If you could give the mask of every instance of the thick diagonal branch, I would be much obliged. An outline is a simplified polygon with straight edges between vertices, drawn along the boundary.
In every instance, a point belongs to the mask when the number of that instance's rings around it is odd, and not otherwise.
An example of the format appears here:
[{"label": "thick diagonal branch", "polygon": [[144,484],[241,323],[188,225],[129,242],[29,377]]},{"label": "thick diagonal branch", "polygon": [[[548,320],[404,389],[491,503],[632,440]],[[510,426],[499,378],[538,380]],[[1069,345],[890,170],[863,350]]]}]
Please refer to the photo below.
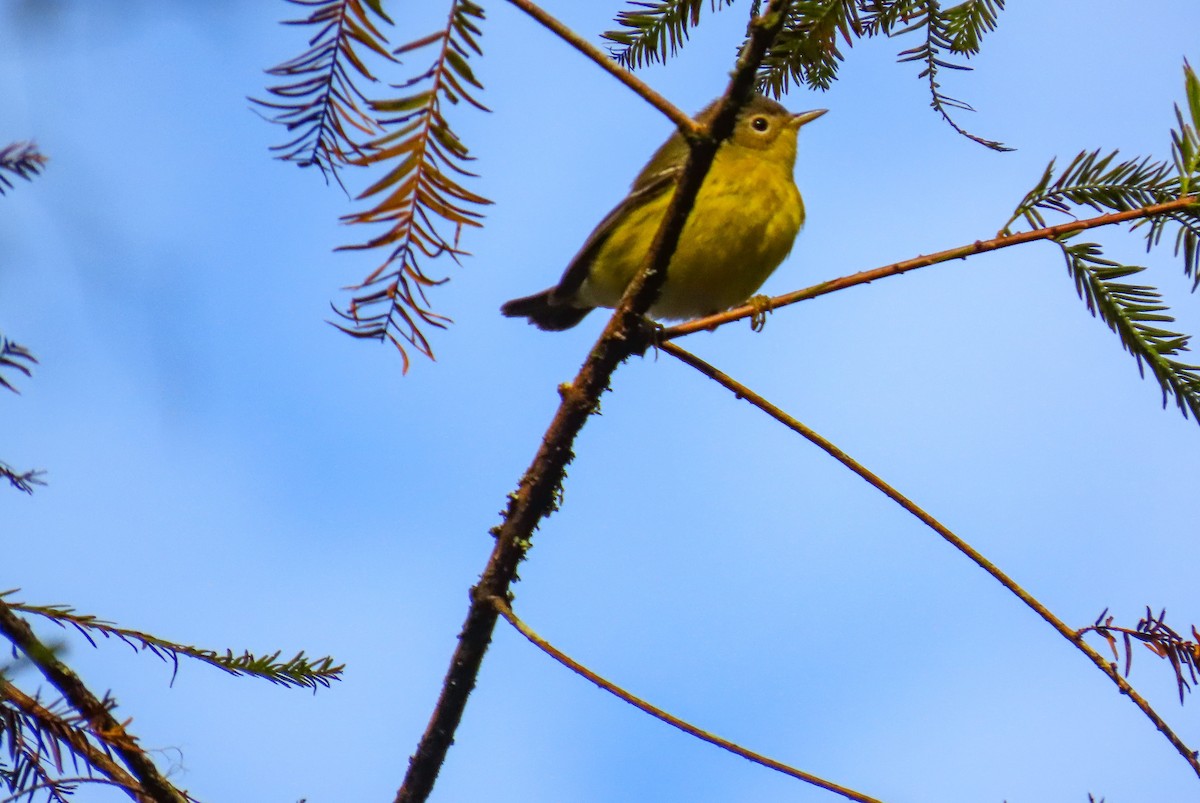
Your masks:
[{"label": "thick diagonal branch", "polygon": [[31,627],[0,599],[0,633],[22,652],[75,710],[84,718],[92,732],[118,755],[141,785],[149,799],[157,803],[187,803],[187,797],[167,781],[160,773],[148,755],[137,745],[137,741],[112,714],[109,708],[96,697],[73,671],[55,657],[52,650],[38,640]]},{"label": "thick diagonal branch", "polygon": [[719,109],[706,133],[683,132],[692,147],[683,172],[640,275],[632,284],[572,383],[559,388],[562,400],[533,461],[513,493],[501,524],[494,531],[496,543],[478,584],[472,590],[472,600],[436,706],[396,798],[396,803],[415,803],[426,800],[433,787],[475,683],[499,615],[490,601],[493,597],[507,599],[535,527],[556,507],[575,440],[619,364],[642,345],[642,316],[653,305],[666,279],[667,269],[688,216],[720,143],[731,134],[737,115],[753,94],[755,74],[766,50],[778,34],[791,0],[771,0],[765,13],[751,21],[749,35]]},{"label": "thick diagonal branch", "polygon": [[43,706],[35,699],[4,679],[0,677],[0,698],[6,701],[30,719],[37,722],[40,728],[68,745],[69,749],[82,758],[93,768],[101,772],[139,801],[152,801],[137,791],[141,788],[136,779],[104,752],[91,743],[83,732]]}]

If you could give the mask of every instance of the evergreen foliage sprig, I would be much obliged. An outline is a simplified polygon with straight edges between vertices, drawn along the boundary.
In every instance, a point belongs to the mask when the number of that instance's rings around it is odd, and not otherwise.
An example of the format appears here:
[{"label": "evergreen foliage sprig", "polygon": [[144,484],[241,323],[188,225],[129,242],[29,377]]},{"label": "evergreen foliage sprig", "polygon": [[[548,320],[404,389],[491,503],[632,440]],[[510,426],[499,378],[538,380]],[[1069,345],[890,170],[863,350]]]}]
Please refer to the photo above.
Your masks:
[{"label": "evergreen foliage sprig", "polygon": [[[1099,211],[1121,212],[1194,196],[1200,183],[1200,150],[1196,133],[1200,128],[1200,81],[1186,61],[1184,67],[1188,117],[1176,106],[1178,129],[1171,132],[1173,161],[1158,162],[1142,157],[1117,162],[1117,151],[1102,156],[1100,150],[1080,152],[1055,178],[1055,163],[1052,159],[1037,183],[1020,202],[1000,233],[1011,234],[1014,222],[1024,220],[1031,228],[1045,228],[1045,211],[1071,215],[1076,208],[1086,207]],[[1200,424],[1200,366],[1176,359],[1189,348],[1190,336],[1167,329],[1162,325],[1175,322],[1159,291],[1154,286],[1121,281],[1144,271],[1142,266],[1125,265],[1105,258],[1097,243],[1072,243],[1069,235],[1057,239],[1077,291],[1091,313],[1104,321],[1134,358],[1143,377],[1147,366],[1162,390],[1164,407],[1172,395],[1184,416],[1192,415]],[[1200,248],[1200,201],[1138,222],[1145,225],[1147,251],[1158,245],[1167,226],[1176,225],[1175,254],[1182,257],[1185,273],[1193,278],[1193,290],[1200,279],[1197,263]]]},{"label": "evergreen foliage sprig", "polygon": [[1135,358],[1139,372],[1143,377],[1147,366],[1161,387],[1164,408],[1172,395],[1185,419],[1189,413],[1200,423],[1200,365],[1183,362],[1176,357],[1189,349],[1190,336],[1164,328],[1163,324],[1175,322],[1160,292],[1150,285],[1128,283],[1120,280],[1144,272],[1144,267],[1123,264],[1104,258],[1099,244],[1088,242],[1071,244],[1067,236],[1058,240],[1078,294],[1085,302],[1089,312],[1098,317],[1117,335],[1123,348]]},{"label": "evergreen foliage sprig", "polygon": [[1118,637],[1123,647],[1124,657],[1124,674],[1127,678],[1132,670],[1133,642],[1139,642],[1154,654],[1170,663],[1176,679],[1180,703],[1185,703],[1185,693],[1200,681],[1200,631],[1193,625],[1190,630],[1195,641],[1187,640],[1165,623],[1165,608],[1156,617],[1148,606],[1144,615],[1132,629],[1114,624],[1114,617],[1103,611],[1092,626],[1081,629],[1078,636],[1094,631],[1106,641],[1113,654],[1114,661],[1119,661],[1122,657],[1118,644]]},{"label": "evergreen foliage sprig", "polygon": [[1023,218],[1032,228],[1042,228],[1048,225],[1042,212],[1047,211],[1069,214],[1074,206],[1086,206],[1097,211],[1124,211],[1154,204],[1180,197],[1169,167],[1166,163],[1153,161],[1149,158],[1136,158],[1114,163],[1119,152],[1114,151],[1103,156],[1098,150],[1080,152],[1054,179],[1056,162],[1052,160],[1037,183],[1018,204],[1013,215],[1005,224],[1004,232],[1008,233],[1016,220]]},{"label": "evergreen foliage sprig", "polygon": [[[344,667],[328,656],[313,660],[306,657],[303,650],[290,659],[279,661],[280,650],[269,655],[257,656],[247,651],[239,655],[227,650],[223,653],[173,642],[152,635],[122,627],[90,615],[76,613],[73,608],[63,605],[36,606],[5,600],[9,608],[49,619],[61,627],[75,629],[94,647],[98,645],[93,635],[116,639],[139,651],[147,651],[164,661],[171,661],[173,668],[173,677],[177,674],[180,657],[197,660],[236,676],[243,674],[264,679],[278,685],[312,688],[329,687],[333,681],[340,680]],[[0,593],[0,598],[8,597],[15,592],[11,590]]]},{"label": "evergreen foliage sprig", "polygon": [[31,376],[31,365],[37,364],[37,360],[27,348],[6,338],[0,333],[0,386],[19,394],[19,390],[4,376],[3,371],[7,369],[11,369],[21,373],[27,377]]},{"label": "evergreen foliage sprig", "polygon": [[[349,290],[355,293],[343,307],[333,307],[341,320],[333,325],[356,338],[391,342],[400,351],[405,372],[409,368],[408,346],[432,358],[432,347],[422,327],[444,328],[449,320],[431,310],[425,289],[445,281],[426,274],[421,260],[446,256],[457,262],[466,252],[459,245],[463,226],[479,226],[479,207],[490,201],[464,188],[459,177],[474,175],[465,168],[472,157],[441,111],[443,102],[485,108],[471,93],[481,87],[467,60],[481,51],[478,42],[483,9],[470,0],[452,0],[445,28],[391,50],[377,23],[393,24],[382,8],[381,0],[288,0],[313,9],[309,17],[289,23],[316,28],[307,51],[267,72],[287,79],[286,83],[267,89],[276,100],[256,102],[278,111],[273,120],[301,133],[277,149],[283,159],[337,175],[338,165],[378,166],[386,172],[358,197],[376,199],[373,208],[342,217],[347,223],[386,224],[387,230],[364,243],[344,246],[342,250],[387,248],[390,252],[382,264]],[[378,80],[356,47],[360,46],[389,64],[398,64],[401,56],[433,49],[432,66],[398,86],[406,94],[392,98],[367,96],[356,82]]]},{"label": "evergreen foliage sprig", "polygon": [[384,127],[393,130],[371,142],[370,151],[356,162],[366,165],[390,163],[388,172],[358,197],[376,199],[374,207],[342,218],[352,224],[386,224],[386,231],[363,244],[342,247],[346,250],[386,248],[391,250],[384,262],[358,285],[348,289],[356,292],[344,309],[337,310],[343,322],[334,325],[353,337],[391,342],[401,353],[406,371],[409,364],[406,344],[432,359],[432,348],[421,327],[425,324],[444,329],[448,319],[430,310],[425,289],[447,280],[430,278],[421,261],[446,256],[456,262],[468,253],[459,246],[463,227],[480,227],[480,207],[492,202],[465,188],[458,177],[475,177],[465,166],[474,159],[461,139],[453,132],[443,112],[443,104],[465,104],[487,111],[472,93],[483,88],[468,63],[471,54],[481,55],[479,41],[483,8],[470,0],[452,0],[445,28],[396,49],[396,55],[433,50],[430,67],[398,87],[407,93],[392,99],[371,101],[370,107]]},{"label": "evergreen foliage sprig", "polygon": [[[4,369],[11,369],[23,374],[27,377],[31,376],[31,365],[37,364],[37,360],[27,348],[6,338],[0,333],[0,386],[19,395],[19,391],[3,373]],[[35,485],[46,485],[41,478],[44,472],[39,470],[19,471],[0,460],[0,480],[7,480],[11,486],[28,494],[32,494]]]},{"label": "evergreen foliage sprig", "polygon": [[825,90],[831,87],[844,56],[839,47],[839,40],[851,48],[856,39],[869,35],[872,30],[870,12],[863,8],[869,4],[858,0],[807,0],[792,4],[783,29],[764,59],[758,74],[759,91],[777,98],[788,91],[792,84],[806,85],[811,88]]},{"label": "evergreen foliage sprig", "polygon": [[316,166],[323,175],[338,177],[337,169],[365,152],[366,142],[381,132],[379,124],[367,109],[371,99],[358,87],[361,80],[373,83],[379,81],[355,47],[361,46],[387,62],[396,61],[377,22],[392,24],[378,0],[287,0],[296,5],[313,9],[307,18],[285,21],[287,25],[308,26],[316,30],[303,53],[268,70],[269,75],[284,79],[284,83],[266,88],[277,100],[269,101],[250,98],[253,102],[276,112],[272,120],[296,135],[293,139],[271,148],[283,160],[293,162],[302,167]]},{"label": "evergreen foliage sprig", "polygon": [[7,480],[11,486],[28,494],[32,494],[36,485],[47,485],[41,477],[46,473],[41,470],[18,471],[4,462],[0,462],[0,480]]},{"label": "evergreen foliage sprig", "polygon": [[[138,801],[151,800],[163,803],[189,803],[193,799],[169,782],[147,752],[140,747],[137,737],[114,714],[115,702],[109,693],[100,698],[88,688],[74,671],[60,660],[57,647],[39,639],[28,624],[3,597],[13,592],[4,592],[0,597],[0,636],[10,642],[15,655],[21,655],[61,695],[63,702],[87,724],[86,738],[73,745],[73,752],[82,754],[89,771],[94,769],[104,774],[108,780],[95,782],[112,782],[123,788],[130,797]],[[62,721],[0,673],[0,698],[8,707],[28,713],[37,719]],[[41,787],[22,790],[20,797],[31,797],[28,792],[39,791]]]},{"label": "evergreen foliage sprig", "polygon": [[[967,60],[979,53],[983,37],[995,29],[1005,0],[967,0],[945,8],[938,0],[805,0],[791,4],[783,29],[764,60],[758,75],[758,91],[779,98],[795,84],[823,90],[831,88],[844,57],[841,46],[852,47],[857,39],[881,35],[924,34],[924,42],[899,53],[899,61],[923,63],[919,77],[926,79],[932,96],[931,105],[955,131],[993,150],[1011,150],[1000,143],[965,131],[950,115],[953,110],[973,110],[971,105],[942,93],[938,75],[940,69],[969,70],[968,65],[948,59],[947,53]],[[619,27],[602,35],[615,44],[612,55],[621,65],[634,69],[674,56],[688,39],[690,30],[698,24],[704,0],[638,0],[615,17]],[[731,4],[733,0],[708,0],[712,12]]]},{"label": "evergreen foliage sprig", "polygon": [[[1178,127],[1172,131],[1172,160],[1175,167],[1174,188],[1179,197],[1200,194],[1200,79],[1185,59],[1184,69],[1187,118],[1177,103],[1175,110]],[[1168,221],[1178,225],[1175,241],[1175,253],[1183,257],[1185,274],[1193,279],[1193,292],[1200,286],[1200,215],[1185,213],[1167,215],[1151,221],[1146,235],[1148,248],[1158,243]]]},{"label": "evergreen foliage sprig", "polygon": [[[606,32],[601,36],[616,45],[610,49],[614,59],[625,68],[637,69],[651,63],[665,63],[668,57],[673,57],[688,39],[690,29],[698,25],[705,0],[661,0],[657,2],[635,1],[630,4],[632,8],[618,13],[615,20],[621,28]],[[734,0],[708,0],[709,9],[714,12],[731,4]]]},{"label": "evergreen foliage sprig", "polygon": [[909,26],[893,34],[898,35],[924,30],[925,42],[900,53],[899,61],[904,62],[917,62],[925,64],[918,76],[927,80],[931,95],[931,106],[956,132],[992,150],[1007,151],[1012,149],[995,140],[990,140],[971,133],[960,126],[951,115],[951,110],[974,111],[970,104],[942,93],[938,73],[939,69],[970,70],[970,66],[946,59],[945,53],[969,58],[979,53],[980,43],[985,34],[995,29],[999,12],[1003,10],[1005,0],[971,0],[943,9],[937,0],[927,0],[918,4],[919,9],[916,15],[909,18]]},{"label": "evergreen foliage sprig", "polygon": [[[287,23],[316,29],[305,52],[267,72],[286,81],[267,90],[274,100],[256,102],[277,112],[272,119],[298,133],[291,141],[275,147],[281,158],[305,166],[313,165],[340,180],[339,166],[378,167],[384,174],[357,197],[375,199],[373,208],[342,217],[348,223],[385,224],[387,230],[364,243],[345,246],[338,250],[389,249],[384,262],[349,289],[355,294],[343,306],[335,305],[338,329],[355,337],[390,342],[400,351],[405,372],[409,366],[408,348],[433,358],[431,345],[423,330],[426,325],[443,329],[450,320],[431,309],[425,290],[446,280],[429,276],[422,261],[444,256],[456,261],[467,252],[459,246],[463,227],[480,225],[479,207],[491,202],[465,188],[460,178],[474,176],[465,167],[472,157],[443,114],[443,103],[487,109],[472,94],[481,87],[467,60],[481,52],[478,42],[483,9],[471,0],[451,0],[445,28],[391,50],[380,25],[393,23],[378,0],[288,0],[313,9],[308,17]],[[385,66],[399,65],[401,56],[433,51],[430,67],[397,86],[405,93],[398,97],[368,96],[360,84],[379,82],[367,58],[381,58]]]},{"label": "evergreen foliage sprig", "polygon": [[41,172],[49,159],[39,152],[35,144],[28,142],[16,142],[0,148],[0,195],[4,195],[6,191],[14,187],[10,177],[17,177],[28,181]]},{"label": "evergreen foliage sprig", "polygon": [[[60,698],[45,704],[35,696],[26,695],[0,676],[0,787],[11,794],[6,800],[34,801],[40,797],[48,803],[67,803],[83,782],[98,780],[97,763],[115,767],[112,749],[103,741],[90,738],[86,719]],[[62,777],[68,762],[82,776],[71,778]]]}]

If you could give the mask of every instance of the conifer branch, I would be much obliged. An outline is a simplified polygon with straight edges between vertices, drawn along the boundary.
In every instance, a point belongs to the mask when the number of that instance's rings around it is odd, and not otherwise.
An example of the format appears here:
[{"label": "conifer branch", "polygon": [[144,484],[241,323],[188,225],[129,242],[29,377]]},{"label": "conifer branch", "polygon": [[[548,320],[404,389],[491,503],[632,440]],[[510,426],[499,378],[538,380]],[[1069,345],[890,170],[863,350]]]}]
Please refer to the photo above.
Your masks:
[{"label": "conifer branch", "polygon": [[690,152],[670,203],[638,277],[633,282],[572,383],[559,388],[562,401],[539,446],[538,453],[510,497],[501,524],[492,530],[497,541],[478,584],[471,591],[471,602],[436,705],[396,797],[396,803],[418,803],[428,798],[449,748],[476,680],[498,617],[491,598],[509,599],[519,566],[530,548],[533,529],[556,508],[575,439],[592,413],[618,365],[643,344],[641,317],[653,304],[666,278],[666,270],[688,215],[720,143],[731,135],[737,113],[752,97],[754,77],[764,53],[779,32],[791,0],[770,0],[765,12],[750,23],[750,35],[706,136],[689,139]]},{"label": "conifer branch", "polygon": [[1174,358],[1189,349],[1190,336],[1163,328],[1163,324],[1175,322],[1157,289],[1149,285],[1131,284],[1119,280],[1143,272],[1145,267],[1125,265],[1103,258],[1099,244],[1087,242],[1071,245],[1065,237],[1057,240],[1078,293],[1094,316],[1098,316],[1119,337],[1122,347],[1134,357],[1140,374],[1144,377],[1146,365],[1160,385],[1164,409],[1172,395],[1184,417],[1190,414],[1200,425],[1200,365],[1186,363]]},{"label": "conifer branch", "polygon": [[[1153,162],[1147,157],[1116,162],[1116,150],[1102,157],[1099,150],[1080,152],[1055,178],[1055,162],[1051,161],[1038,182],[1019,203],[1002,233],[1009,233],[1015,220],[1024,219],[1033,229],[1046,226],[1043,210],[1071,215],[1076,207],[1121,211],[1164,206],[1174,200],[1191,197],[1200,181],[1200,81],[1186,61],[1184,67],[1188,118],[1176,104],[1177,129],[1171,132],[1172,162]],[[1142,376],[1147,366],[1162,390],[1164,408],[1172,395],[1182,414],[1200,420],[1200,366],[1176,358],[1189,349],[1189,336],[1163,326],[1175,322],[1156,287],[1119,281],[1145,271],[1143,267],[1118,263],[1103,257],[1100,245],[1091,242],[1071,244],[1072,233],[1053,238],[1062,250],[1069,273],[1089,312],[1103,321],[1118,337],[1123,348],[1132,355]],[[1185,274],[1193,277],[1193,290],[1200,281],[1200,203],[1189,203],[1145,218],[1147,251],[1159,244],[1167,225],[1177,225],[1175,255],[1182,254]]]},{"label": "conifer branch", "polygon": [[341,321],[332,325],[353,337],[392,343],[401,354],[404,372],[409,368],[408,347],[432,359],[432,347],[422,327],[446,328],[449,319],[432,311],[425,290],[448,280],[430,278],[421,261],[445,256],[455,262],[468,253],[459,246],[463,227],[481,227],[479,208],[492,202],[465,188],[456,176],[475,177],[465,166],[474,159],[444,117],[442,103],[465,103],[485,112],[487,108],[472,93],[482,88],[467,60],[482,53],[478,41],[483,8],[470,0],[452,0],[445,28],[395,49],[395,55],[409,54],[431,48],[435,51],[431,67],[398,87],[409,93],[392,99],[368,102],[381,127],[390,131],[374,139],[354,164],[389,166],[384,176],[361,193],[358,200],[379,196],[372,208],[342,217],[345,222],[356,224],[385,224],[386,231],[364,243],[342,247],[338,250],[389,249],[386,260],[357,285],[347,288],[355,293],[343,310],[335,307]]},{"label": "conifer branch", "polygon": [[49,159],[38,151],[36,145],[30,142],[16,142],[0,148],[0,195],[5,195],[6,191],[14,187],[10,177],[20,178],[29,181],[43,170]]},{"label": "conifer branch", "polygon": [[284,83],[266,88],[275,101],[249,100],[276,113],[270,120],[287,128],[289,134],[299,132],[289,141],[271,148],[281,160],[293,162],[302,167],[316,166],[327,179],[331,175],[340,182],[337,169],[366,154],[368,148],[367,141],[382,132],[381,124],[365,109],[371,102],[357,84],[361,80],[373,83],[378,81],[366,61],[355,48],[359,45],[386,62],[397,61],[388,49],[388,41],[377,23],[393,24],[377,0],[287,0],[295,5],[313,9],[307,18],[285,21],[287,25],[304,26],[316,30],[305,52],[266,71],[269,75],[283,79]]},{"label": "conifer branch", "polygon": [[0,387],[19,394],[17,388],[4,376],[3,371],[9,369],[22,373],[27,377],[31,376],[31,365],[37,364],[37,360],[27,348],[0,335]]},{"label": "conifer branch", "polygon": [[32,494],[36,485],[46,486],[46,482],[41,478],[46,473],[42,470],[18,471],[0,460],[0,480],[7,480],[12,487],[28,494]]},{"label": "conifer branch", "polygon": [[154,803],[188,803],[188,796],[170,784],[158,770],[148,755],[138,746],[137,741],[112,714],[113,704],[110,700],[102,701],[94,696],[73,671],[60,661],[48,647],[38,640],[27,623],[15,614],[7,603],[0,597],[0,633],[25,655],[29,660],[57,690],[86,723],[90,732],[120,758],[140,785],[146,796]]},{"label": "conifer branch", "polygon": [[1073,630],[1026,590],[968,543],[885,481],[815,431],[747,387],[674,343],[663,342],[660,348],[732,392],[736,398],[744,400],[811,442],[896,503],[935,532],[948,543],[986,572],[1079,650],[1129,698],[1167,739],[1200,778],[1200,754],[1186,745],[1157,712],[1122,676],[1115,665],[1108,662],[1082,638],[1085,632]]},{"label": "conifer branch", "polygon": [[[87,729],[80,726],[82,715],[70,710],[62,700],[47,707],[0,676],[0,746],[12,762],[6,769],[0,758],[0,776],[13,796],[7,799],[33,798],[35,792],[43,790],[49,803],[64,803],[79,783],[94,783],[101,780],[90,773],[96,770],[136,800],[151,800],[140,793],[140,783],[113,759],[111,749],[102,741],[94,744]],[[89,774],[79,778],[54,777],[63,771],[66,756],[70,757],[73,765],[83,764]]]},{"label": "conifer branch", "polygon": [[1072,214],[1072,206],[1086,206],[1095,211],[1127,211],[1170,201],[1180,197],[1171,175],[1169,165],[1146,158],[1136,158],[1115,163],[1117,150],[1101,157],[1099,149],[1080,153],[1064,168],[1055,181],[1055,160],[1051,161],[1037,183],[1018,204],[1013,214],[1002,229],[1002,233],[1011,233],[1014,222],[1023,218],[1033,230],[1048,226],[1042,211]]},{"label": "conifer branch", "polygon": [[924,42],[899,53],[899,61],[924,63],[919,77],[927,79],[932,97],[931,105],[956,132],[993,150],[1012,150],[997,142],[980,137],[963,129],[951,116],[950,110],[971,110],[970,105],[941,93],[938,72],[941,68],[969,70],[969,66],[947,60],[945,52],[968,59],[978,53],[983,36],[995,28],[999,12],[1003,10],[1004,0],[966,0],[944,10],[938,0],[807,0],[793,4],[784,29],[764,60],[759,77],[760,92],[778,97],[796,84],[823,90],[830,88],[844,59],[841,46],[852,47],[856,40],[877,35],[894,36],[924,33]]},{"label": "conifer branch", "polygon": [[939,68],[968,71],[969,66],[947,60],[942,53],[947,52],[969,58],[978,53],[982,36],[996,27],[997,17],[1004,6],[1004,0],[967,0],[947,9],[942,9],[939,0],[923,0],[909,27],[894,34],[901,35],[924,28],[925,41],[913,48],[900,52],[899,57],[900,62],[921,62],[925,64],[918,76],[927,80],[931,96],[931,107],[959,134],[990,149],[1003,152],[1014,150],[999,142],[983,138],[964,129],[951,117],[950,110],[975,111],[971,105],[942,93],[938,76]]},{"label": "conifer branch", "polygon": [[1090,632],[1095,632],[1105,640],[1113,654],[1114,662],[1121,660],[1117,637],[1121,638],[1124,648],[1124,677],[1128,677],[1132,668],[1133,640],[1143,644],[1149,651],[1170,663],[1175,675],[1181,706],[1184,702],[1184,694],[1200,681],[1200,631],[1193,625],[1190,630],[1195,641],[1187,641],[1174,630],[1165,624],[1165,609],[1155,616],[1148,606],[1145,614],[1132,629],[1112,624],[1115,618],[1108,615],[1107,609],[1101,613],[1093,625],[1077,631],[1080,638]]},{"label": "conifer branch", "polygon": [[[632,0],[629,4],[632,8],[618,13],[615,21],[621,28],[605,32],[602,37],[616,45],[611,50],[612,57],[620,65],[628,69],[637,69],[652,63],[665,63],[669,56],[673,58],[689,37],[689,30],[698,25],[705,0],[659,0],[655,2]],[[714,12],[731,4],[733,0],[708,0],[709,9]]]},{"label": "conifer branch", "polygon": [[[4,375],[3,371],[9,369],[23,374],[27,377],[31,376],[31,365],[37,364],[37,360],[28,349],[0,335],[0,387],[19,394],[19,390]],[[45,472],[40,470],[19,471],[0,460],[0,480],[7,480],[11,486],[28,494],[32,494],[36,485],[46,485],[41,478]]]},{"label": "conifer branch", "polygon": [[246,675],[263,679],[278,685],[308,688],[329,687],[333,681],[340,680],[345,665],[337,664],[328,656],[313,660],[305,657],[303,650],[290,659],[279,661],[280,651],[257,657],[246,650],[239,656],[227,649],[223,655],[212,650],[177,643],[135,630],[120,627],[91,615],[77,613],[70,606],[58,605],[37,606],[5,600],[15,591],[0,592],[0,600],[13,610],[46,618],[63,628],[71,627],[84,636],[93,647],[98,646],[93,634],[118,640],[138,651],[148,651],[159,659],[172,664],[172,681],[177,674],[180,657],[200,661],[235,676]]},{"label": "conifer branch", "polygon": [[[1172,146],[1172,159],[1176,172],[1173,182],[1177,194],[1183,196],[1200,189],[1200,108],[1200,79],[1186,59],[1184,63],[1186,117],[1177,103],[1175,110],[1178,127],[1171,132]],[[1200,215],[1181,214],[1169,215],[1169,220],[1179,226],[1175,240],[1175,255],[1182,254],[1185,274],[1193,279],[1193,293],[1200,285]],[[1160,218],[1152,221],[1146,236],[1148,249],[1158,244],[1168,219]]]},{"label": "conifer branch", "polygon": [[[1075,207],[1086,206],[1096,211],[1111,210],[1118,211],[1165,203],[1173,199],[1196,196],[1200,186],[1200,80],[1186,60],[1183,65],[1187,114],[1176,104],[1177,127],[1171,131],[1171,162],[1153,162],[1148,157],[1131,159],[1116,163],[1117,150],[1101,157],[1099,150],[1080,152],[1054,180],[1055,161],[1051,161],[1038,182],[1019,203],[1003,230],[1006,234],[1018,219],[1023,219],[1033,228],[1046,226],[1042,210],[1071,215]],[[1160,244],[1164,232],[1171,223],[1178,226],[1175,241],[1175,255],[1182,256],[1185,275],[1193,277],[1193,291],[1200,283],[1200,206],[1186,206],[1147,218],[1145,239],[1148,251]]]},{"label": "conifer branch", "polygon": [[[763,60],[758,77],[758,91],[779,98],[795,84],[823,90],[831,88],[844,57],[840,46],[852,47],[857,39],[879,35],[896,36],[923,31],[924,42],[899,54],[900,62],[916,61],[925,64],[919,75],[929,83],[932,107],[958,133],[986,147],[1001,151],[1012,150],[1000,143],[977,136],[964,129],[951,115],[951,110],[972,110],[968,104],[943,93],[937,76],[940,69],[970,70],[966,65],[947,60],[946,53],[969,59],[979,52],[983,37],[995,28],[1005,0],[966,0],[944,9],[938,0],[799,0],[790,6],[785,24]],[[612,56],[619,65],[633,69],[672,58],[688,39],[690,30],[698,25],[705,0],[633,0],[630,9],[618,13],[616,21],[620,28],[606,32],[603,37],[613,43]],[[732,0],[709,0],[709,9],[714,12],[730,4]]]},{"label": "conifer branch", "polygon": [[788,92],[793,84],[828,90],[837,76],[838,68],[844,57],[839,47],[839,39],[848,47],[870,30],[869,22],[864,22],[860,10],[863,0],[804,0],[791,6],[783,29],[763,60],[758,77],[759,91],[777,98]]},{"label": "conifer branch", "polygon": [[[341,183],[340,166],[380,166],[384,175],[358,196],[359,200],[377,196],[374,207],[342,217],[348,223],[385,224],[388,230],[364,243],[345,246],[341,250],[388,248],[387,258],[358,284],[347,288],[356,292],[342,308],[336,305],[334,327],[354,337],[392,343],[401,355],[404,372],[410,367],[409,349],[434,357],[424,327],[444,328],[450,319],[431,310],[425,290],[447,280],[431,278],[421,261],[445,256],[456,262],[467,253],[458,243],[464,226],[480,226],[478,208],[491,202],[464,188],[458,176],[473,177],[465,166],[472,158],[442,113],[442,102],[485,108],[472,93],[481,87],[467,60],[479,52],[477,21],[483,18],[482,8],[471,0],[451,0],[445,28],[391,50],[380,24],[392,25],[379,0],[288,0],[313,9],[307,18],[288,22],[317,30],[304,53],[268,71],[286,82],[267,88],[274,100],[253,102],[278,113],[271,119],[298,134],[291,140],[273,148],[281,159],[318,168]],[[378,82],[369,61],[398,64],[399,56],[434,48],[433,66],[398,86],[408,94],[393,99],[368,96],[358,84]]]},{"label": "conifer branch", "polygon": [[659,708],[623,689],[574,660],[541,637],[516,615],[505,601],[494,596],[490,601],[500,615],[533,645],[568,669],[636,708],[685,733],[760,765],[859,803],[882,803],[877,799],[782,763],[703,730]]}]

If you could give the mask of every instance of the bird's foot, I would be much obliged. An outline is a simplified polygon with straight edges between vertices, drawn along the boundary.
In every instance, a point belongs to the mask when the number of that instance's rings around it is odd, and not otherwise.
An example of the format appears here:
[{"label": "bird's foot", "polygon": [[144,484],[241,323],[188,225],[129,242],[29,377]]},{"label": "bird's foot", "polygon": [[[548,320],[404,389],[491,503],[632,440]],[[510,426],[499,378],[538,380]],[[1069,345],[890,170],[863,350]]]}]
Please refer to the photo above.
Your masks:
[{"label": "bird's foot", "polygon": [[663,325],[648,318],[643,317],[638,328],[633,334],[630,354],[644,356],[647,350],[654,348],[656,359],[658,348],[662,341],[661,334],[664,329]]},{"label": "bird's foot", "polygon": [[758,332],[762,331],[765,326],[767,316],[773,309],[770,297],[764,294],[759,294],[753,296],[746,301],[747,305],[753,308],[753,313],[750,319],[751,327],[753,331]]}]

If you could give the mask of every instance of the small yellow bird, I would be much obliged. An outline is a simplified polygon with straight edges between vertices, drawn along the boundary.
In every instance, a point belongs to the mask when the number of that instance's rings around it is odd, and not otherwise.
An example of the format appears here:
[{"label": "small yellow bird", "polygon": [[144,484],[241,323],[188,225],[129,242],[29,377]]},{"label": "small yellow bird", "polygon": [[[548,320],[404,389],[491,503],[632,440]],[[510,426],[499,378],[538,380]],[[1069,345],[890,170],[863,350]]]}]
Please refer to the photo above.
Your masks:
[{"label": "small yellow bird", "polygon": [[[827,112],[823,109],[793,115],[777,102],[758,95],[741,111],[732,136],[719,147],[668,267],[667,281],[649,315],[657,319],[690,319],[725,310],[748,300],[787,256],[805,219],[805,208],[793,178],[799,128]],[[507,317],[524,317],[543,330],[558,331],[574,327],[595,307],[616,307],[629,283],[640,269],[672,197],[690,149],[677,131],[660,147],[634,181],[629,195],[601,221],[569,264],[558,284],[542,292],[506,302],[500,310]],[[698,114],[697,121],[705,124],[715,115],[718,100]]]}]

